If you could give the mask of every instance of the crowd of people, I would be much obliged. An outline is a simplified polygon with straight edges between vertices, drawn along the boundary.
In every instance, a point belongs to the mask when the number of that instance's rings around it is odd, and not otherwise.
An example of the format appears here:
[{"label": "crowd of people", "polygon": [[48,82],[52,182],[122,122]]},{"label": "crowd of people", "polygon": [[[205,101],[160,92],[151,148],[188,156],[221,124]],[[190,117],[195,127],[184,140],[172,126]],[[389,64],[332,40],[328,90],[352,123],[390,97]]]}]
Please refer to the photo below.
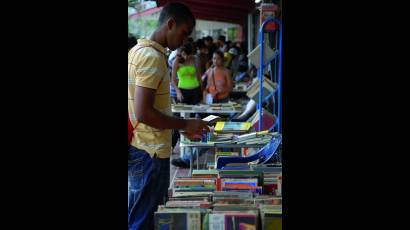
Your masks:
[{"label": "crowd of people", "polygon": [[172,80],[170,87],[171,95],[174,103],[198,104],[200,102],[206,102],[205,99],[206,94],[211,94],[214,103],[227,102],[230,93],[235,82],[247,81],[251,80],[250,73],[250,68],[248,67],[247,52],[244,42],[236,42],[226,41],[225,36],[220,35],[216,41],[210,36],[204,37],[195,41],[191,38],[187,39],[183,46],[169,54],[168,65]]}]

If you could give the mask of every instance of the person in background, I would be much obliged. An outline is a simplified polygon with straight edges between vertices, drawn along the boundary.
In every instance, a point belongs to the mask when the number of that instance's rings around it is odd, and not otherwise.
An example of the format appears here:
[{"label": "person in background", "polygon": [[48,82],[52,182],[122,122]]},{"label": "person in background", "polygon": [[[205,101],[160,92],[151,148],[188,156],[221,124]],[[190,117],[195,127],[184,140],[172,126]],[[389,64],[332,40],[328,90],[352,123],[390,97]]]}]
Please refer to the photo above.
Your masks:
[{"label": "person in background", "polygon": [[245,42],[237,42],[236,47],[238,51],[239,55],[238,60],[240,62],[248,62],[247,53],[246,45]]},{"label": "person in background", "polygon": [[190,43],[192,45],[193,55],[197,54],[196,53],[196,49],[197,50],[196,44],[193,39],[194,38],[190,37],[187,39],[187,43]]},{"label": "person in background", "polygon": [[211,94],[213,99],[213,103],[225,103],[229,101],[229,95],[232,90],[232,84],[231,71],[224,66],[223,59],[223,53],[218,50],[214,53],[213,60],[213,66],[206,71],[207,79],[207,86],[205,89],[205,93]]},{"label": "person in background", "polygon": [[235,76],[234,80],[236,83],[243,82],[249,83],[251,80],[251,78],[247,71],[248,71],[248,66],[247,62],[240,62],[239,65],[238,72]]},{"label": "person in background", "polygon": [[[173,51],[172,51],[168,58],[168,68],[170,75],[171,76],[172,76],[172,71],[173,63],[177,56],[178,55],[180,55],[180,49],[178,49]],[[171,77],[170,81],[170,93],[171,99],[173,104],[177,103],[177,95],[175,90],[173,86],[172,79]]]},{"label": "person in background", "polygon": [[232,76],[236,76],[236,75],[238,72],[240,60],[240,53],[236,47],[234,47],[230,49],[229,52],[232,55],[231,64],[230,68],[232,72]]},{"label": "person in background", "polygon": [[225,52],[226,48],[227,50],[226,37],[222,35],[218,37],[217,42],[218,48],[221,52]]},{"label": "person in background", "polygon": [[195,58],[193,54],[193,48],[191,44],[187,43],[180,49],[181,55],[177,57],[174,61],[172,71],[172,82],[177,94],[177,101],[187,104],[192,105],[198,104],[202,99],[200,83],[201,82],[201,78]]},{"label": "person in background", "polygon": [[170,180],[171,129],[179,129],[190,139],[197,139],[204,131],[208,132],[209,128],[205,122],[200,119],[180,119],[172,116],[169,89],[170,78],[166,63],[165,48],[167,47],[171,50],[176,50],[191,33],[195,25],[195,19],[188,7],[180,3],[169,3],[162,8],[156,29],[150,37],[138,40],[138,44],[131,49],[128,54],[128,116],[133,128],[132,139],[128,151],[128,230],[139,230],[154,229],[154,213],[159,205],[166,201]]},{"label": "person in background", "polygon": [[202,40],[198,40],[196,43],[197,49],[198,47],[198,52],[196,56],[196,59],[198,63],[199,71],[199,72],[201,76],[205,73],[206,69],[206,64],[208,60],[208,49],[204,42]]},{"label": "person in background", "polygon": [[237,47],[231,47],[228,52],[224,54],[224,58],[226,58],[226,62],[224,62],[224,66],[229,69],[231,70],[233,76],[235,76],[238,70],[239,63],[239,59],[238,50],[235,48]]},{"label": "person in background", "polygon": [[[213,39],[211,36],[208,36],[204,38],[204,42],[207,47],[208,51],[208,57],[207,61],[210,62],[212,61],[213,53],[218,49],[216,45],[214,44]],[[209,67],[208,65],[207,70]]]}]

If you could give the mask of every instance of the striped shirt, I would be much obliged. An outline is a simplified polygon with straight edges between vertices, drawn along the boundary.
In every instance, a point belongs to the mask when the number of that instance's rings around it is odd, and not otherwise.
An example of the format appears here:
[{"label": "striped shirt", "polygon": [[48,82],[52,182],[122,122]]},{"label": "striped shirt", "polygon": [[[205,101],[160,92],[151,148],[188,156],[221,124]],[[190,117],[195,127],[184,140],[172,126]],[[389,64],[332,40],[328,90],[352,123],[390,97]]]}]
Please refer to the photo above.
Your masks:
[{"label": "striped shirt", "polygon": [[[171,140],[171,129],[161,130],[149,126],[143,123],[137,123],[135,115],[134,102],[135,86],[139,86],[156,90],[153,107],[164,114],[172,116],[169,88],[170,79],[167,67],[164,47],[153,41],[145,39],[139,39],[138,44],[129,51],[128,56],[128,109],[131,122],[135,128],[133,133],[134,135],[131,144],[135,147],[144,150],[149,153],[151,157],[155,154],[160,158],[170,158],[172,138]],[[142,46],[151,46],[149,47],[139,48]]]}]

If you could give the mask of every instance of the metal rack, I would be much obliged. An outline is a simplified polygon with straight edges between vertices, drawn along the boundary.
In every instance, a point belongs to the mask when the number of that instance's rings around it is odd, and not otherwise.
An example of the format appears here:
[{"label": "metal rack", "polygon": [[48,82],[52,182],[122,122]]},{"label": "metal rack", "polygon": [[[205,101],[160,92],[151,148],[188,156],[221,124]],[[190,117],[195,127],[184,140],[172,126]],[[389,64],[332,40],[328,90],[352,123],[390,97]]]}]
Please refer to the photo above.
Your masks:
[{"label": "metal rack", "polygon": [[[281,99],[282,77],[282,24],[280,20],[275,18],[267,18],[262,24],[259,31],[259,35],[258,40],[260,48],[259,57],[259,66],[257,74],[259,82],[259,100],[257,104],[257,108],[259,112],[258,132],[260,131],[262,126],[262,108],[263,102],[267,100],[272,96],[274,100],[273,113],[277,118],[277,119],[273,127],[269,129],[281,133]],[[278,94],[273,93],[267,97],[263,99],[263,72],[266,67],[270,68],[271,72],[271,81],[278,83],[278,88],[275,92]],[[271,60],[270,60],[265,64],[263,61],[263,55],[265,39],[264,38],[265,33],[273,33],[275,37],[275,44],[274,49],[276,53]],[[265,28],[268,23],[275,23],[275,28],[271,30],[265,29]],[[270,67],[273,61],[273,68]]]}]

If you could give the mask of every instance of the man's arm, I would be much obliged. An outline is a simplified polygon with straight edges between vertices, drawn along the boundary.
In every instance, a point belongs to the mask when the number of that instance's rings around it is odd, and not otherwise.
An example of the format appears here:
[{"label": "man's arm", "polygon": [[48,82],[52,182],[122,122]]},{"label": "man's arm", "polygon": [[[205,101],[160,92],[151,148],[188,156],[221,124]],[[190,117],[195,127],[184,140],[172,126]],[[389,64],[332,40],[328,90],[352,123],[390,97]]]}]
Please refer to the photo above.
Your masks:
[{"label": "man's arm", "polygon": [[174,117],[168,116],[160,112],[153,107],[155,96],[155,90],[153,89],[137,86],[135,88],[135,95],[134,99],[135,107],[135,114],[138,121],[155,128],[160,129],[180,129],[192,134],[201,134],[203,129],[209,131],[209,127],[207,126],[205,122],[199,119],[188,119],[186,120]]}]

